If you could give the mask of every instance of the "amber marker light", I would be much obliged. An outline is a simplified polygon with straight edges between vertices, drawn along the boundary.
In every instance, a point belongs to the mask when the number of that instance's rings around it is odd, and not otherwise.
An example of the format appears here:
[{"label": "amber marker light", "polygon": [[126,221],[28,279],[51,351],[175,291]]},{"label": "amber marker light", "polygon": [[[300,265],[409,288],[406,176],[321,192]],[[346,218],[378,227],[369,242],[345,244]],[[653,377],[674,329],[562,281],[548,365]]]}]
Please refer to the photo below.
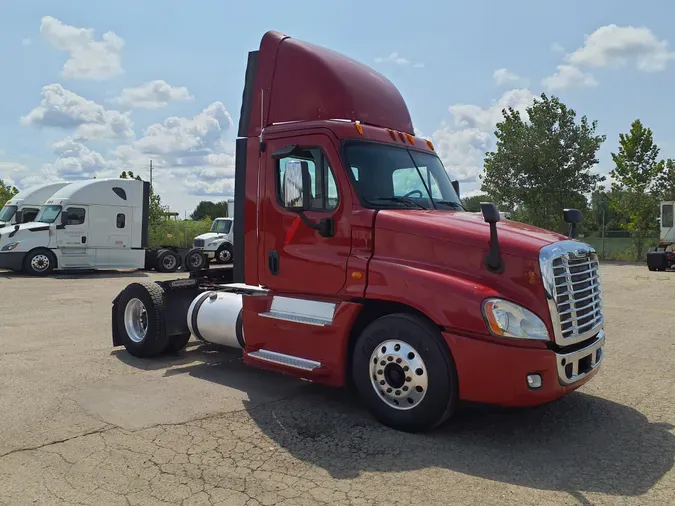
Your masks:
[{"label": "amber marker light", "polygon": [[426,143],[431,150],[434,151],[434,147],[431,141],[427,139],[426,142]]},{"label": "amber marker light", "polygon": [[364,130],[362,125],[358,122],[356,122],[355,125],[357,131],[360,135],[364,135]]},{"label": "amber marker light", "polygon": [[392,139],[393,140],[395,141],[396,140],[396,136],[393,130],[388,130],[389,134]]},{"label": "amber marker light", "polygon": [[362,273],[360,272],[352,272],[351,276],[352,276],[353,279],[358,280],[362,278]]},{"label": "amber marker light", "polygon": [[414,145],[415,141],[414,136],[410,134],[407,134],[407,138],[411,145]]}]

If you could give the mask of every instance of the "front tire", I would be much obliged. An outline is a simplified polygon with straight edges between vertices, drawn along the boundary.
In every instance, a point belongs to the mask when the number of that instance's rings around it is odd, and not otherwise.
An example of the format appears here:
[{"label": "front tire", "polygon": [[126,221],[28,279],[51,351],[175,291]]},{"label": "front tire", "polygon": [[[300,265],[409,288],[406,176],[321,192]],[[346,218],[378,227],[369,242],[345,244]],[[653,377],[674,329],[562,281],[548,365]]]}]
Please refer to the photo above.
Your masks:
[{"label": "front tire", "polygon": [[24,261],[23,268],[26,273],[33,276],[45,276],[50,274],[56,266],[56,257],[49,249],[37,249],[29,252]]},{"label": "front tire", "polygon": [[359,336],[354,349],[352,375],[355,386],[370,412],[383,424],[395,429],[408,432],[418,432],[435,428],[447,420],[454,410],[458,399],[458,380],[453,358],[439,331],[427,320],[419,316],[403,313],[385,315],[369,324]]},{"label": "front tire", "polygon": [[185,259],[185,270],[192,272],[204,269],[207,264],[206,258],[202,251],[198,249],[192,249],[186,254]]},{"label": "front tire", "polygon": [[218,264],[229,264],[233,262],[233,249],[231,244],[225,243],[220,246],[216,252],[215,259]]},{"label": "front tire", "polygon": [[139,282],[128,285],[119,296],[116,318],[116,323],[122,343],[129,353],[135,357],[144,358],[159,355],[166,349],[170,342],[165,330],[165,315],[164,292],[160,286],[153,282]]}]

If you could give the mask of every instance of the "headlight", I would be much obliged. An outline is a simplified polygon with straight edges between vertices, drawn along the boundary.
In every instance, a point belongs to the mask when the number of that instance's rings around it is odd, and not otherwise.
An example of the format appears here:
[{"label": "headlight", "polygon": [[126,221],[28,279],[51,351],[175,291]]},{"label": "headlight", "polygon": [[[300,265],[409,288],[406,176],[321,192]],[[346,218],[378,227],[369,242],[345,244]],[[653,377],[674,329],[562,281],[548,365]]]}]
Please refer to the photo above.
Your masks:
[{"label": "headlight", "polygon": [[486,299],[483,303],[482,308],[488,327],[493,335],[506,337],[524,339],[549,340],[549,336],[548,331],[543,321],[532,312],[514,303],[500,299],[494,298],[492,299]]},{"label": "headlight", "polygon": [[19,242],[12,242],[14,243],[10,243],[2,247],[0,251],[11,251],[15,249],[19,244]]}]

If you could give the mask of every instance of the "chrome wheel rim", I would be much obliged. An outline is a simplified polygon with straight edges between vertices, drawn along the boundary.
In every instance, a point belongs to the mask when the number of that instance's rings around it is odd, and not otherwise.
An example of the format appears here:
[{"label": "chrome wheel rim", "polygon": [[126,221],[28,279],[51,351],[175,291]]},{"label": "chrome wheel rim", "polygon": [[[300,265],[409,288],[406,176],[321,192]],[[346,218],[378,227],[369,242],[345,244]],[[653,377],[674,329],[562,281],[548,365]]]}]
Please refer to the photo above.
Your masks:
[{"label": "chrome wheel rim", "polygon": [[392,408],[399,410],[407,410],[412,409],[419,405],[426,395],[428,384],[428,373],[424,362],[415,348],[401,340],[387,340],[379,344],[370,356],[370,380],[380,399]]},{"label": "chrome wheel rim", "polygon": [[162,264],[165,269],[170,270],[174,268],[176,266],[177,262],[176,257],[173,255],[166,255],[162,260]]},{"label": "chrome wheel rim", "polygon": [[50,261],[48,256],[44,254],[36,254],[31,260],[31,268],[37,272],[43,272],[47,270],[50,265]]},{"label": "chrome wheel rim", "polygon": [[148,315],[145,306],[141,300],[134,298],[128,302],[125,308],[124,319],[124,323],[127,334],[132,341],[136,343],[140,343],[146,337],[148,328]]},{"label": "chrome wheel rim", "polygon": [[222,262],[226,262],[230,260],[231,256],[230,250],[224,249],[219,253],[219,257]]}]

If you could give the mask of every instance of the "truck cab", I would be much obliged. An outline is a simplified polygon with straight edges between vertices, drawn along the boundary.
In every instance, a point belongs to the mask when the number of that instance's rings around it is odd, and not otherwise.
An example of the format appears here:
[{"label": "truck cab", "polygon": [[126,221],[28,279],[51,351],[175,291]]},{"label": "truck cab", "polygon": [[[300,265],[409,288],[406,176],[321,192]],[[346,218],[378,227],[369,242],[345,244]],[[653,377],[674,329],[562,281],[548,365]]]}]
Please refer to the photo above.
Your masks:
[{"label": "truck cab", "polygon": [[[332,386],[354,385],[358,397],[380,422],[406,432],[436,428],[451,416],[460,400],[511,406],[531,406],[553,401],[580,387],[598,373],[604,354],[605,338],[597,255],[591,246],[570,237],[502,218],[494,204],[481,203],[481,213],[466,212],[459,203],[459,185],[451,180],[431,140],[416,136],[407,106],[395,86],[375,70],[331,50],[272,31],[263,36],[259,50],[249,53],[236,149],[235,174],[234,268],[195,271],[186,279],[130,284],[115,297],[111,310],[112,343],[141,358],[179,351],[191,339],[241,349],[244,363]],[[563,217],[574,226],[583,218],[577,210],[566,210]]]},{"label": "truck cab", "polygon": [[[156,268],[164,272],[173,272],[180,266],[181,258],[176,252],[167,248],[152,249],[148,246],[149,183],[133,179],[109,178],[78,181],[65,185],[44,201],[33,221],[6,227],[0,233],[0,268],[26,272],[33,275],[46,275],[55,270],[140,269]],[[190,256],[196,259],[195,267],[199,268],[203,266],[202,254]]]},{"label": "truck cab", "polygon": [[206,257],[210,260],[216,260],[217,263],[224,264],[231,264],[233,259],[233,247],[234,239],[233,218],[217,218],[213,221],[210,232],[198,235],[193,242],[193,246],[203,252]]},{"label": "truck cab", "polygon": [[0,209],[0,229],[7,226],[18,224],[27,223],[35,220],[43,203],[56,192],[70,183],[60,182],[32,186],[20,192],[14,196]]}]

